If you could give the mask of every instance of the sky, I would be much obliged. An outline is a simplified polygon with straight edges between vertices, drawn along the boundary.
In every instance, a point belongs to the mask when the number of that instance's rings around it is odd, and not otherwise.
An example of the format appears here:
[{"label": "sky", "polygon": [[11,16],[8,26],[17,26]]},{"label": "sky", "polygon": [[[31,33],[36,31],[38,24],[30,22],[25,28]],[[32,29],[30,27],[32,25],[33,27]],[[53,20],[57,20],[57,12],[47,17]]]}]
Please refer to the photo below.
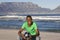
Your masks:
[{"label": "sky", "polygon": [[0,0],[0,3],[5,2],[31,2],[38,5],[39,6],[43,8],[47,8],[54,9],[60,5],[60,0]]}]

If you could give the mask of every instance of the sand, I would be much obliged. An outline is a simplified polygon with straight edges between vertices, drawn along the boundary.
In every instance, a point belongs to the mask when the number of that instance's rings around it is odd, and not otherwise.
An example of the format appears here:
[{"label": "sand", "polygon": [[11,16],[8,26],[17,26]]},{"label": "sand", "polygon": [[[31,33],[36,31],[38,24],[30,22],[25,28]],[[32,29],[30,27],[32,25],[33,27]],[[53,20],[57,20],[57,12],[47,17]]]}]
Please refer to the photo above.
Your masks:
[{"label": "sand", "polygon": [[[8,29],[0,29],[0,40],[17,40],[17,34],[18,30]],[[41,40],[60,40],[60,33],[48,32],[40,32],[40,34]]]}]

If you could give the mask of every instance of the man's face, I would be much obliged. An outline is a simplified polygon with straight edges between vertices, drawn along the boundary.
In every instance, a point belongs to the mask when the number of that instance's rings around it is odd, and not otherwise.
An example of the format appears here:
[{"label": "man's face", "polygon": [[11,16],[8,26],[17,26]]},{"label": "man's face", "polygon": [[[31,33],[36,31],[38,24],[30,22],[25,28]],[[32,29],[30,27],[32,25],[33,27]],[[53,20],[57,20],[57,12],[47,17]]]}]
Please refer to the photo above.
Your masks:
[{"label": "man's face", "polygon": [[28,26],[29,25],[31,25],[32,21],[30,17],[27,17]]}]

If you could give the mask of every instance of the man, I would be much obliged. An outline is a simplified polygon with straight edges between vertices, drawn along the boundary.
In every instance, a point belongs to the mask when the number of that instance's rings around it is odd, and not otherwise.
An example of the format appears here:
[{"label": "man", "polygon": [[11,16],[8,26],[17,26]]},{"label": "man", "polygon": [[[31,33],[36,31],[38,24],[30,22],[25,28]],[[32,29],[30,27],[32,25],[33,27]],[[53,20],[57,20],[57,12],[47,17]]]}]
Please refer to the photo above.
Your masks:
[{"label": "man", "polygon": [[23,24],[21,28],[18,32],[18,35],[22,37],[23,39],[24,40],[25,40],[24,34],[20,33],[24,30],[26,30],[29,34],[30,32],[31,38],[31,40],[36,40],[36,36],[38,33],[37,27],[36,23],[32,21],[32,18],[29,14],[26,18],[26,20]]}]

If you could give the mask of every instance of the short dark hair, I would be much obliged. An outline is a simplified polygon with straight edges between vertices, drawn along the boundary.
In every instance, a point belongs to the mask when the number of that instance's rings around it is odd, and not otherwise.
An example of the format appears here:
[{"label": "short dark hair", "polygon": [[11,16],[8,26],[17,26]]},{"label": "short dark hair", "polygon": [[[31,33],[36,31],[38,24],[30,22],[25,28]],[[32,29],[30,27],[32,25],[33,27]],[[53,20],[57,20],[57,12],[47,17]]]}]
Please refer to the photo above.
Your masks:
[{"label": "short dark hair", "polygon": [[27,15],[26,19],[27,18],[30,17],[31,19],[32,21],[32,19],[31,15]]}]

